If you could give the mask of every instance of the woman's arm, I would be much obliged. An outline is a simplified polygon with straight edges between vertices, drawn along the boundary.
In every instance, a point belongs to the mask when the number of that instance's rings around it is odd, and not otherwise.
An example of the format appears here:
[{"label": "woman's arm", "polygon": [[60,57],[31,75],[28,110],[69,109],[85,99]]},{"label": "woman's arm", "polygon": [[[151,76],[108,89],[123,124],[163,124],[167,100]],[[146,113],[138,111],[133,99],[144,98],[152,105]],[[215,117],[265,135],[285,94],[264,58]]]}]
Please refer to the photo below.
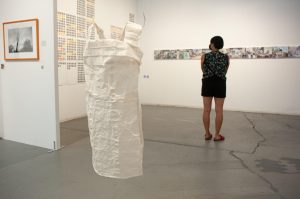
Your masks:
[{"label": "woman's arm", "polygon": [[201,57],[201,65],[202,73],[204,70],[204,63],[205,59],[205,55],[204,53]]},{"label": "woman's arm", "polygon": [[228,55],[227,54],[228,64],[226,68],[226,72],[227,72],[230,64],[230,59]]}]

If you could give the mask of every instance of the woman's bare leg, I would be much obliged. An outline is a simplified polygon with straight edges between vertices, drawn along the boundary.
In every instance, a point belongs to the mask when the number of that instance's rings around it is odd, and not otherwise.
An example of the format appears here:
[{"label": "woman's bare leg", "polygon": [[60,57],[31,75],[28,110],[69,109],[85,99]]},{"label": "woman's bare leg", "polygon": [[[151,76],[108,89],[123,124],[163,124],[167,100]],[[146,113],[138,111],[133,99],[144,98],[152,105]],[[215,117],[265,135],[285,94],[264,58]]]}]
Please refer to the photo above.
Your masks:
[{"label": "woman's bare leg", "polygon": [[220,131],[222,126],[223,120],[223,107],[225,98],[214,98],[215,104],[216,117],[215,120],[215,135],[217,138],[220,134]]},{"label": "woman's bare leg", "polygon": [[210,128],[210,116],[212,100],[212,97],[203,97],[203,106],[204,104],[203,111],[203,121],[206,134],[205,134],[206,136],[210,135],[209,126]]}]

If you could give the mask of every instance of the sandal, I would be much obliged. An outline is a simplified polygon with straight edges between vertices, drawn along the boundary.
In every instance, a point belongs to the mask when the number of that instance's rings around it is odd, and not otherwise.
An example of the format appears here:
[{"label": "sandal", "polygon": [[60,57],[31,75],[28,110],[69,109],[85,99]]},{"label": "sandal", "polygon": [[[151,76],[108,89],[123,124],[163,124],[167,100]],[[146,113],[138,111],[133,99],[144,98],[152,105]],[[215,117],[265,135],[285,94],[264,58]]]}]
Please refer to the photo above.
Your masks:
[{"label": "sandal", "polygon": [[224,141],[225,139],[225,137],[221,135],[217,135],[219,136],[215,136],[214,141]]},{"label": "sandal", "polygon": [[205,140],[211,140],[213,136],[211,135],[213,134],[206,135],[205,133]]}]

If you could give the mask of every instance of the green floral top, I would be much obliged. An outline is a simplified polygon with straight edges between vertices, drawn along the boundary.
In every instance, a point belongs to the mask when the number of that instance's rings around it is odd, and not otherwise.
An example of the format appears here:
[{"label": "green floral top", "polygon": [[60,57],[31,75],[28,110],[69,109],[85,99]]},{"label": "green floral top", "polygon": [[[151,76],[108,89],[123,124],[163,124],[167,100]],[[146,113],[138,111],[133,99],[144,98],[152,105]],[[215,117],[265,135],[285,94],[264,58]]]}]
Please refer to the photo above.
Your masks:
[{"label": "green floral top", "polygon": [[203,79],[209,78],[215,76],[219,77],[220,78],[226,80],[226,75],[229,63],[229,60],[228,55],[224,54],[220,52],[210,52],[205,54],[205,57],[203,71]]}]

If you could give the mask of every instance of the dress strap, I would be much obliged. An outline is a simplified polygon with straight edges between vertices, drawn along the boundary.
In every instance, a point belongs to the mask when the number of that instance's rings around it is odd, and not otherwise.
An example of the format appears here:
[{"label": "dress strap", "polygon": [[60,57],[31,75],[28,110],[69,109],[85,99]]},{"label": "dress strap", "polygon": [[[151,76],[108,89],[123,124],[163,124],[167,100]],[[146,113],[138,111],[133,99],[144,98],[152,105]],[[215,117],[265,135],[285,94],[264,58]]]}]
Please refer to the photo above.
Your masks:
[{"label": "dress strap", "polygon": [[129,44],[134,46],[138,46],[138,41],[142,32],[142,26],[138,24],[130,22],[127,22],[124,28],[123,33],[121,39],[123,41]]},{"label": "dress strap", "polygon": [[88,29],[88,38],[89,42],[91,40],[91,36],[94,30],[96,30],[96,32],[98,36],[99,39],[105,39],[104,33],[102,29],[94,22],[93,22]]}]

